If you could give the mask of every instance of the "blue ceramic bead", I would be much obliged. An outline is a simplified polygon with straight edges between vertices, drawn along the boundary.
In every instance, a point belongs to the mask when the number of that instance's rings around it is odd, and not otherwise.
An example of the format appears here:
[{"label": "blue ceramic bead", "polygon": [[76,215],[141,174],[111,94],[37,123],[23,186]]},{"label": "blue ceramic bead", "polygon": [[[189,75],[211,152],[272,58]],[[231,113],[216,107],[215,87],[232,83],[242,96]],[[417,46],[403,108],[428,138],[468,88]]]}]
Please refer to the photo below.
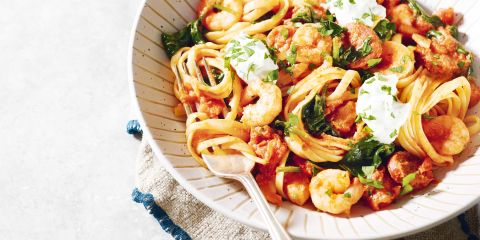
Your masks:
[{"label": "blue ceramic bead", "polygon": [[130,120],[127,124],[127,133],[130,134],[142,134],[142,131],[140,123],[139,124],[138,120]]}]

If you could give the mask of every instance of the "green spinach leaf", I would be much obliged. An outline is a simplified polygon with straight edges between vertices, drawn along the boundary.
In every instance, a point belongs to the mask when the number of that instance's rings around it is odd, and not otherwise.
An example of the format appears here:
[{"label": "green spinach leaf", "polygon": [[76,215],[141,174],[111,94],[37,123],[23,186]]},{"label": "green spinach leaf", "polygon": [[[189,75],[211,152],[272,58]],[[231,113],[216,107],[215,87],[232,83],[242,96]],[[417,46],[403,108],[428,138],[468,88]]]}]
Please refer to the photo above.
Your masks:
[{"label": "green spinach leaf", "polygon": [[377,23],[377,24],[374,29],[374,30],[380,38],[382,41],[386,41],[390,40],[392,36],[396,33],[396,25],[393,23],[392,23],[385,19],[384,19]]},{"label": "green spinach leaf", "polygon": [[178,32],[171,34],[161,33],[161,41],[164,47],[168,57],[171,58],[180,48],[185,47],[192,46],[197,44],[201,44],[206,42],[203,36],[203,34],[205,31],[202,24],[200,18],[188,24],[188,25],[184,28]]},{"label": "green spinach leaf", "polygon": [[312,100],[303,107],[302,112],[302,121],[304,124],[305,128],[311,135],[316,136],[320,135],[322,133],[326,133],[333,136],[338,136],[338,134],[333,128],[326,118],[325,116],[326,98],[326,88],[324,88],[321,95],[317,94]]},{"label": "green spinach leaf", "polygon": [[355,176],[369,177],[370,173],[365,171],[366,167],[372,167],[375,169],[394,152],[395,148],[395,144],[383,144],[374,139],[373,137],[369,136],[362,139],[353,146],[342,159],[340,163],[343,168],[349,171]]}]

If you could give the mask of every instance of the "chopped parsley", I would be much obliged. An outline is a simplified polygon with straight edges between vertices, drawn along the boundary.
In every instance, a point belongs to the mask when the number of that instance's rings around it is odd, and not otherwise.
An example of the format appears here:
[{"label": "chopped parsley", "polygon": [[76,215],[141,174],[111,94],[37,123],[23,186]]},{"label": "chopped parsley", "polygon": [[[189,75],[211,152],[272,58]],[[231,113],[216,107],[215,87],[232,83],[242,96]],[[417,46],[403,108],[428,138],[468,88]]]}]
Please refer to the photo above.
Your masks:
[{"label": "chopped parsley", "polygon": [[291,113],[289,113],[287,121],[276,120],[274,123],[275,128],[282,130],[284,131],[285,136],[290,136],[290,134],[301,134],[297,127],[299,123],[299,119],[295,114]]},{"label": "chopped parsley", "polygon": [[361,183],[365,185],[373,187],[379,189],[383,189],[384,187],[382,182],[380,181],[367,178],[363,177],[359,175],[358,177]]},{"label": "chopped parsley", "polygon": [[286,58],[288,62],[291,65],[289,66],[293,66],[295,64],[297,56],[297,52],[296,45],[294,44],[291,45],[290,54],[288,54]]},{"label": "chopped parsley", "polygon": [[398,66],[396,67],[392,67],[388,69],[393,72],[401,73],[405,70],[404,67],[405,66]]},{"label": "chopped parsley", "polygon": [[381,88],[381,90],[386,92],[390,95],[392,95],[391,92],[392,88],[389,86],[383,85]]},{"label": "chopped parsley", "polygon": [[374,59],[369,59],[367,62],[369,68],[373,67],[379,64],[382,60],[382,58],[372,58]]},{"label": "chopped parsley", "polygon": [[363,89],[361,89],[359,93],[360,95],[364,94],[368,94],[369,92]]},{"label": "chopped parsley", "polygon": [[392,138],[395,138],[393,137],[397,136],[398,133],[396,129],[395,130],[391,132],[389,136]]},{"label": "chopped parsley", "polygon": [[291,86],[290,86],[287,91],[287,94],[290,94],[288,95],[292,94],[295,89],[295,85]]},{"label": "chopped parsley", "polygon": [[334,4],[335,7],[339,8],[343,8],[343,1],[341,0],[336,0]]},{"label": "chopped parsley", "polygon": [[457,39],[459,38],[459,34],[458,27],[457,25],[453,25],[451,26],[450,27],[450,33],[453,37]]},{"label": "chopped parsley", "polygon": [[330,197],[332,194],[332,189],[329,188],[329,189],[324,193]]},{"label": "chopped parsley", "polygon": [[433,30],[429,30],[426,34],[427,37],[430,38],[438,38],[442,37],[442,35],[439,31]]},{"label": "chopped parsley", "polygon": [[339,36],[345,31],[341,26],[332,21],[328,20],[320,20],[318,24],[319,26],[318,30],[322,36],[330,36],[334,37]]},{"label": "chopped parsley", "polygon": [[347,192],[343,194],[343,197],[346,198],[351,198],[351,194],[348,192]]},{"label": "chopped parsley", "polygon": [[277,69],[275,70],[274,70],[268,73],[266,79],[263,79],[264,82],[273,82],[277,80],[278,80],[279,72],[279,70]]},{"label": "chopped parsley", "polygon": [[402,179],[402,189],[400,195],[402,196],[409,193],[413,191],[413,187],[409,184],[415,179],[416,175],[416,173],[410,173]]},{"label": "chopped parsley", "polygon": [[289,30],[287,28],[283,28],[280,32],[280,34],[281,34],[283,38],[287,39],[289,36]]},{"label": "chopped parsley", "polygon": [[466,55],[470,53],[464,49],[461,45],[458,45],[457,48],[457,53]]}]

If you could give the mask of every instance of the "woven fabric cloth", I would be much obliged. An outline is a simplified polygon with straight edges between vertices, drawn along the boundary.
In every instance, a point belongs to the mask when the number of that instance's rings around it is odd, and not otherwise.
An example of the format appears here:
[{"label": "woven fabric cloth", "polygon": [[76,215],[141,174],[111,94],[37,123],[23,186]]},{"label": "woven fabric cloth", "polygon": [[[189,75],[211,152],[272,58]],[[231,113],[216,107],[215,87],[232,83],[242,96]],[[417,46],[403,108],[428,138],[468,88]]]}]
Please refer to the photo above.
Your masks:
[{"label": "woven fabric cloth", "polygon": [[[175,239],[270,239],[267,233],[250,228],[231,219],[211,209],[202,203],[180,186],[172,176],[160,165],[146,141],[143,141],[140,148],[136,165],[137,176],[136,181],[137,190],[134,191],[133,196],[135,201],[143,203],[157,219],[164,230],[172,234]],[[427,240],[456,239],[478,239],[477,236],[479,228],[478,215],[476,209],[471,209],[464,214],[430,230],[414,235],[403,238],[406,239],[423,239]],[[153,201],[138,199],[143,197],[148,199],[152,199],[152,195],[157,209],[152,209]],[[142,193],[148,193],[146,198]],[[184,231],[188,234],[185,238]]]}]

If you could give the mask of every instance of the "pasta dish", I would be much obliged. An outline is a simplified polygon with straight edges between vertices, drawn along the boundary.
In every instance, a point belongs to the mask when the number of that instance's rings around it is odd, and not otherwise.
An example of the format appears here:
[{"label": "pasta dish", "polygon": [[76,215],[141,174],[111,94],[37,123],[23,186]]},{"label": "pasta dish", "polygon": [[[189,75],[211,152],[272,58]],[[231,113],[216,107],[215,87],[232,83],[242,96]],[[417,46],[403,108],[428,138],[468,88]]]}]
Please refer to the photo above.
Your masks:
[{"label": "pasta dish", "polygon": [[318,210],[332,214],[349,214],[352,206],[362,201],[375,211],[386,207],[401,197],[436,183],[434,169],[450,165],[475,134],[480,131],[480,119],[474,115],[468,115],[467,111],[480,100],[480,91],[473,76],[473,54],[464,48],[452,8],[440,9],[432,14],[428,13],[414,0],[201,0],[197,8],[198,19],[174,33],[162,33],[161,40],[175,76],[174,92],[180,103],[173,110],[177,116],[187,116],[186,127],[187,146],[193,157],[204,166],[202,155],[242,154],[256,163],[252,173],[269,203],[280,205],[285,200],[298,205],[313,204]]}]

